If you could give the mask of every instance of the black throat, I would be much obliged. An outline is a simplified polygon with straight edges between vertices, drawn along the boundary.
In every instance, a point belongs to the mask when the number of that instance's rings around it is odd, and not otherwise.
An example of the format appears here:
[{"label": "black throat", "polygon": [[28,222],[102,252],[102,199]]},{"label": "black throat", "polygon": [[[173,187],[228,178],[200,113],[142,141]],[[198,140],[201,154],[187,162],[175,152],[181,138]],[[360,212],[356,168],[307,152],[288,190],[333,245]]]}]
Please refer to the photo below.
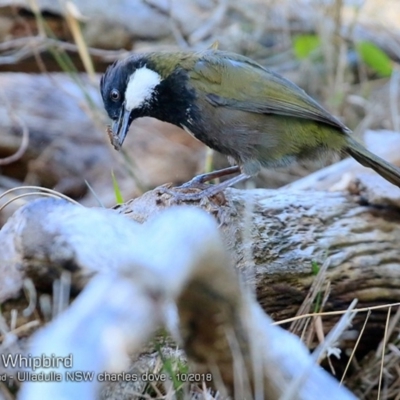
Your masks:
[{"label": "black throat", "polygon": [[[132,119],[147,116],[155,118],[159,120],[173,124],[188,131],[192,134],[199,140],[208,146],[220,152],[224,153],[223,149],[218,141],[206,130],[205,125],[204,117],[198,105],[198,98],[195,90],[190,84],[188,72],[181,68],[176,68],[175,71],[162,81],[155,89],[154,97],[141,109],[137,110],[133,110]],[[148,63],[148,67],[152,68],[152,64]]]},{"label": "black throat", "polygon": [[198,114],[196,107],[196,95],[195,91],[188,83],[188,76],[185,70],[178,68],[157,86],[155,95],[149,106],[150,116],[160,120],[174,124],[182,129],[182,125],[187,125],[189,120],[195,122],[194,120]]}]

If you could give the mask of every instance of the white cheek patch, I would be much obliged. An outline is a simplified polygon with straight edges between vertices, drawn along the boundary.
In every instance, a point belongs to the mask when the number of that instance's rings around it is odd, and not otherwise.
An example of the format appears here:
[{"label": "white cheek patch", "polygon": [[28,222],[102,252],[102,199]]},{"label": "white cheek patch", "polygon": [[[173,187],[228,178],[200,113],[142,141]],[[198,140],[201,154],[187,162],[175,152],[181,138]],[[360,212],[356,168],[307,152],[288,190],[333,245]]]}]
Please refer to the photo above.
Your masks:
[{"label": "white cheek patch", "polygon": [[144,67],[137,69],[130,77],[126,88],[125,95],[125,108],[127,111],[131,111],[134,109],[139,107],[148,101],[152,96],[155,88],[161,81],[161,76],[156,72],[147,68],[145,65]]}]

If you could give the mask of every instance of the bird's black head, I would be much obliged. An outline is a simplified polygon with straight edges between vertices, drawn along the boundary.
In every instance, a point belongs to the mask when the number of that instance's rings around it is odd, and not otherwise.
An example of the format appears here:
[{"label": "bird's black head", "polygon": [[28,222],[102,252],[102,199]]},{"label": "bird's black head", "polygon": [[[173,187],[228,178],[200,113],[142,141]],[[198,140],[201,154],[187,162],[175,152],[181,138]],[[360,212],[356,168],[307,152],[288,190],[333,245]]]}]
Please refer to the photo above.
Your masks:
[{"label": "bird's black head", "polygon": [[126,136],[127,132],[132,121],[137,118],[145,116],[150,116],[157,94],[157,89],[163,79],[149,60],[142,56],[135,56],[121,61],[117,61],[108,68],[101,79],[100,88],[105,108],[109,116],[113,120],[112,131],[112,143],[116,149],[120,149]]},{"label": "bird's black head", "polygon": [[170,56],[162,53],[145,55],[137,55],[115,63],[109,67],[101,79],[100,89],[106,111],[113,121],[112,130],[112,143],[118,151],[121,147],[125,138],[130,125],[134,119],[146,116],[152,117],[178,125],[184,124],[193,103],[195,96],[194,90],[187,85],[188,77],[187,71],[179,66],[179,58]]}]

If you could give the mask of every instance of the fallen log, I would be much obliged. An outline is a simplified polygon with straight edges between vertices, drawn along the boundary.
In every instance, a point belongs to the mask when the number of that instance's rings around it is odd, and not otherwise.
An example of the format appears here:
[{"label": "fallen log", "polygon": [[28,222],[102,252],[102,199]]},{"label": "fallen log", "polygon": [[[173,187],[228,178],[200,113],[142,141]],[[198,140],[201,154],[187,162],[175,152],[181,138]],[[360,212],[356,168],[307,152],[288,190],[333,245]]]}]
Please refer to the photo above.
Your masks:
[{"label": "fallen log", "polygon": [[[290,190],[264,190],[260,189],[241,191],[233,189],[225,191],[225,199],[203,202],[202,207],[218,217],[225,242],[237,268],[241,271],[256,291],[258,300],[264,309],[277,321],[295,316],[314,279],[312,272],[313,262],[320,266],[327,263],[326,280],[330,282],[329,298],[324,307],[324,311],[343,310],[357,297],[360,308],[400,302],[400,250],[398,246],[400,239],[400,214],[398,206],[394,206],[393,196],[399,198],[400,191],[387,182],[392,198],[386,199],[390,207],[377,206],[375,197],[373,204],[368,204],[367,193],[354,193]],[[168,195],[159,193],[156,189],[119,207],[118,211],[137,221],[142,222],[159,211],[174,204],[174,199]],[[360,351],[366,351],[381,341],[387,309],[373,311],[359,346]],[[347,344],[351,348],[362,327],[365,316],[361,315],[353,322],[353,339]],[[338,317],[324,318],[324,331],[329,332]],[[375,177],[383,187],[387,184],[379,177]]]},{"label": "fallen log", "polygon": [[[215,220],[206,214],[192,207],[173,207],[140,226],[109,210],[95,209],[90,210],[64,201],[51,199],[32,202],[18,211],[10,222],[20,236],[19,247],[25,266],[35,260],[42,263],[37,268],[68,264],[73,275],[75,267],[100,270],[70,307],[34,336],[29,347],[27,357],[37,359],[54,355],[64,360],[55,365],[13,366],[6,371],[16,380],[29,374],[42,374],[52,376],[51,382],[37,382],[31,377],[23,384],[18,399],[25,400],[62,398],[67,400],[76,398],[95,399],[105,372],[114,373],[124,369],[127,353],[141,351],[144,343],[166,317],[172,327],[175,319],[168,318],[172,303],[176,303],[179,319],[179,334],[191,366],[200,378],[187,378],[194,382],[204,382],[223,394],[239,399],[250,397],[276,399],[356,399],[353,395],[341,386],[311,358],[303,343],[295,336],[272,324],[248,290],[242,285],[227,253]],[[89,379],[82,382],[71,379],[75,371],[96,373],[96,379]],[[39,228],[38,235],[32,235],[33,224]],[[51,265],[45,266],[46,257],[51,258]],[[7,354],[7,346],[3,345],[2,354]],[[38,220],[45,212],[47,219]]]},{"label": "fallen log", "polygon": [[[365,314],[359,312],[354,318],[352,328],[344,331],[337,345],[343,350],[345,361],[357,342],[355,356],[359,361],[367,353],[375,350],[384,335],[388,307],[398,305],[400,301],[400,251],[398,247],[400,236],[399,190],[373,173],[358,173],[340,187],[346,191],[333,191],[299,190],[288,187],[280,190],[243,190],[230,189],[215,197],[191,204],[201,208],[214,216],[218,221],[223,240],[234,265],[243,277],[244,282],[255,292],[260,306],[278,323],[286,321],[287,328],[295,315],[318,311],[326,313],[317,317],[310,315],[303,319],[303,324],[292,323],[291,329],[297,333],[305,335],[308,346],[313,349],[332,329],[338,320],[340,312],[344,313],[354,299],[358,299],[358,307],[366,311],[375,307],[364,327]],[[137,224],[132,224],[128,237],[114,226],[110,240],[109,234],[101,234],[102,242],[80,248],[74,238],[74,229],[70,226],[81,226],[83,230],[90,226],[90,218],[81,216],[80,211],[59,215],[50,208],[32,208],[28,206],[12,216],[0,232],[0,243],[5,246],[0,253],[0,265],[2,277],[0,284],[0,297],[3,303],[2,309],[6,317],[14,305],[12,298],[21,298],[21,290],[25,278],[31,278],[40,293],[51,291],[53,279],[60,278],[66,269],[71,273],[72,290],[77,294],[97,272],[105,272],[103,260],[107,260],[110,246],[122,254],[130,254],[130,243],[137,234]],[[118,218],[117,212],[141,224],[176,204],[174,196],[156,189],[111,210],[102,210],[103,222],[98,221],[99,232],[108,219]],[[171,231],[186,221],[177,217],[171,227]],[[174,255],[178,256],[183,248],[173,247]],[[168,239],[169,230],[156,234]],[[190,227],[196,234],[202,235],[195,224]],[[395,379],[396,371],[392,369],[393,374],[386,379]],[[88,210],[82,208],[82,212],[92,212],[97,213],[96,209]],[[318,303],[316,298],[321,295],[324,299]],[[17,326],[27,323],[19,320]],[[97,228],[91,230],[95,236]]]},{"label": "fallen log", "polygon": [[[358,298],[360,308],[400,302],[400,250],[398,246],[400,238],[400,214],[397,206],[383,207],[369,204],[365,193],[352,193],[290,190],[282,191],[256,189],[244,191],[229,189],[224,195],[202,202],[201,207],[217,217],[225,243],[236,267],[255,290],[260,304],[276,321],[284,320],[296,314],[315,278],[312,272],[312,264],[320,266],[327,264],[326,281],[330,282],[329,298],[324,307],[324,311],[345,310],[354,298]],[[5,278],[12,273],[17,276],[16,282],[21,282],[25,273],[41,288],[50,288],[52,279],[59,277],[67,262],[61,258],[59,262],[45,253],[52,250],[51,243],[48,250],[35,241],[41,241],[40,227],[47,214],[38,212],[24,223],[24,232],[14,231],[22,225],[13,217],[2,230],[2,240],[8,244],[13,241],[15,254],[10,257],[10,244],[5,259],[0,259]],[[175,204],[173,197],[154,190],[117,208],[117,212],[141,223],[162,210]],[[370,318],[364,337],[359,346],[363,353],[378,343],[382,336],[386,310],[375,310]],[[84,269],[80,264],[68,267],[73,273],[73,286],[78,292],[97,269],[93,267]],[[365,318],[361,315],[355,319],[352,339],[347,346],[352,347]],[[2,285],[3,300],[11,297],[10,290],[15,294],[17,285]],[[325,333],[330,331],[338,317],[325,317],[324,322]],[[31,255],[36,253],[38,247],[42,249],[41,257],[37,260]],[[64,229],[61,221],[57,229]],[[47,269],[48,265],[52,267],[52,274]],[[38,275],[38,264],[42,266]]]}]

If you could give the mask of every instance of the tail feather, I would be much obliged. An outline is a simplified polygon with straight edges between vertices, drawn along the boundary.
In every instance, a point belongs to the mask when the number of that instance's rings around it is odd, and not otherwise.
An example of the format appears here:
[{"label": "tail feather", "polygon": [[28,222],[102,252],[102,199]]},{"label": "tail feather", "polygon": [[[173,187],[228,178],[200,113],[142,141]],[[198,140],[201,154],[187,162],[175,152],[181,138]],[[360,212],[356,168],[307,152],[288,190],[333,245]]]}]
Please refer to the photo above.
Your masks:
[{"label": "tail feather", "polygon": [[372,153],[359,143],[350,136],[348,136],[347,140],[347,144],[346,153],[353,157],[357,161],[364,166],[371,168],[388,181],[397,186],[400,187],[400,168],[393,165],[376,155]]}]

